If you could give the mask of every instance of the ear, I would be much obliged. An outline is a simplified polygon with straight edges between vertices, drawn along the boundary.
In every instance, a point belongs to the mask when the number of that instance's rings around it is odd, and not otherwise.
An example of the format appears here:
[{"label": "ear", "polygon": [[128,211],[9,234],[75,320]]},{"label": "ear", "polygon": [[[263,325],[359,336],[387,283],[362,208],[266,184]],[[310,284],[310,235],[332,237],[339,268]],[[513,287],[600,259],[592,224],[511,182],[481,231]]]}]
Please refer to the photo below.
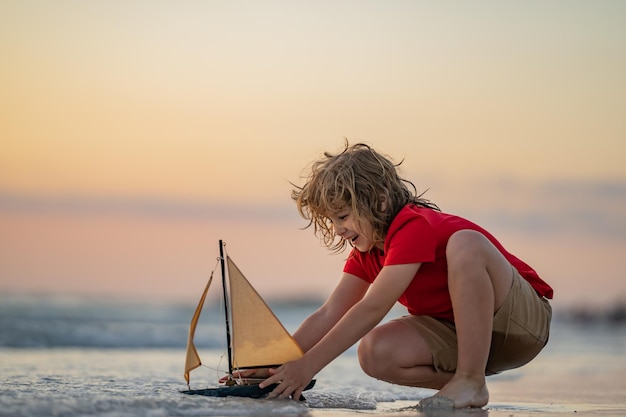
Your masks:
[{"label": "ear", "polygon": [[387,211],[389,204],[389,200],[386,194],[381,194],[379,195],[378,208],[380,212],[384,212]]}]

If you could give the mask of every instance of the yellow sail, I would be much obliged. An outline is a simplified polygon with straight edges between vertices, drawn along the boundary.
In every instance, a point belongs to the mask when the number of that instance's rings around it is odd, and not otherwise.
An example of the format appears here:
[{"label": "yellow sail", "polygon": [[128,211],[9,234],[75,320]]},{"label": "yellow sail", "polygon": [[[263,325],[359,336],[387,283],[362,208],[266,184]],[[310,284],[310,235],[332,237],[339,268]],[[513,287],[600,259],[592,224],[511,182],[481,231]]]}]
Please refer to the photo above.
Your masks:
[{"label": "yellow sail", "polygon": [[198,320],[200,316],[207,294],[213,278],[213,272],[210,276],[203,293],[197,306],[191,321],[188,335],[186,355],[184,378],[189,385],[189,375],[190,371],[201,366],[201,360],[193,341]]},{"label": "yellow sail", "polygon": [[278,365],[301,358],[303,354],[301,349],[257,292],[251,285],[233,261],[227,256],[227,261],[230,291],[232,324],[232,336],[233,368],[237,369]]}]

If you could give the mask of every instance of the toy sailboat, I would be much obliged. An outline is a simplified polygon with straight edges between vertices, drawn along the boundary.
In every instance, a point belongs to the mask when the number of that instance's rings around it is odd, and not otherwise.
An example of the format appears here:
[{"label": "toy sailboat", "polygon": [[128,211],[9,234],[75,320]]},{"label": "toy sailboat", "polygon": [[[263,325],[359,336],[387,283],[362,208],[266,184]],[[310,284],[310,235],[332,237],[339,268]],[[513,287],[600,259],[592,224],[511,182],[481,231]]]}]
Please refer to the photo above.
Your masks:
[{"label": "toy sailboat", "polygon": [[[181,393],[220,397],[231,396],[261,398],[273,390],[277,385],[272,385],[261,389],[258,385],[263,379],[245,379],[237,377],[237,371],[249,369],[271,368],[279,366],[283,363],[301,358],[303,353],[297,342],[293,339],[268,306],[228,255],[224,256],[224,243],[220,240],[220,258],[225,316],[226,339],[228,358],[228,372],[223,387],[181,391]],[[190,372],[199,367],[202,363],[193,341],[197,324],[213,277],[211,274],[191,321],[188,338],[184,376],[189,389]],[[309,389],[315,384],[314,380],[304,389]]]}]

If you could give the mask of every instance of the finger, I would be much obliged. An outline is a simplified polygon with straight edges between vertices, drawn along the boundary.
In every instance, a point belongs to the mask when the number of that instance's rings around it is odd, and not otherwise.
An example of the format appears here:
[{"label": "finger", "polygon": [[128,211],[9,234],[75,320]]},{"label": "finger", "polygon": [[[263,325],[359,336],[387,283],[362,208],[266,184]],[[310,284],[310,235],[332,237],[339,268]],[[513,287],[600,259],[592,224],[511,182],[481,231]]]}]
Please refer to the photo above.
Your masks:
[{"label": "finger", "polygon": [[234,378],[238,378],[241,377],[240,373],[237,371],[236,371],[231,374],[228,374],[220,378],[219,381],[220,383],[224,383]]},{"label": "finger", "polygon": [[288,399],[290,396],[293,390],[287,383],[283,382],[282,381],[272,393],[273,394],[274,394],[272,398],[277,397],[283,399]]},{"label": "finger", "polygon": [[289,388],[289,389],[284,390],[282,394],[281,393],[280,398],[284,399],[288,399],[291,398],[292,392],[293,394],[293,389]]},{"label": "finger", "polygon": [[274,375],[283,370],[283,366],[276,368],[268,368],[269,373],[270,375]]},{"label": "finger", "polygon": [[281,378],[279,375],[280,371],[282,371],[282,366],[276,369],[272,368],[268,368],[269,373],[270,377],[267,378],[262,382],[259,385],[260,388],[264,388],[272,384],[277,383],[279,382]]},{"label": "finger", "polygon": [[293,399],[297,401],[300,400],[302,392],[303,392],[303,388],[298,388],[294,393],[292,397]]},{"label": "finger", "polygon": [[241,370],[243,371],[238,371],[237,374],[240,377],[244,378],[253,376],[256,374],[256,370]]},{"label": "finger", "polygon": [[270,399],[276,398],[280,396],[284,390],[285,389],[285,385],[281,382],[278,382],[276,387],[268,394],[267,398]]},{"label": "finger", "polygon": [[278,375],[273,375],[271,376],[260,383],[259,386],[260,388],[264,388],[275,383],[278,383],[280,379],[280,376]]},{"label": "finger", "polygon": [[303,387],[299,387],[295,384],[289,386],[284,390],[280,396],[282,398],[291,398],[295,400],[299,400],[302,392],[303,391]]}]

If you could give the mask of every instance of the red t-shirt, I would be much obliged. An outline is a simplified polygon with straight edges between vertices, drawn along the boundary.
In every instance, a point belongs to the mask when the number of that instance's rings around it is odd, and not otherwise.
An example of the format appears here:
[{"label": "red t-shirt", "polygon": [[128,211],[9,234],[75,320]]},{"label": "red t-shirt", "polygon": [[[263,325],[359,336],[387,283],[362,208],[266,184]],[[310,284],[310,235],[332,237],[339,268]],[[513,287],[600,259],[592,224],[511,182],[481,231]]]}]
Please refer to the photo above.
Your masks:
[{"label": "red t-shirt", "polygon": [[554,291],[531,267],[510,253],[488,232],[479,226],[463,218],[410,204],[404,207],[393,220],[389,228],[384,244],[384,251],[375,248],[366,253],[353,249],[344,267],[344,272],[354,275],[372,284],[383,266],[414,263],[422,263],[414,278],[398,301],[406,307],[411,315],[426,315],[453,322],[453,311],[447,283],[447,269],[446,248],[449,237],[455,232],[468,229],[478,231],[488,238],[517,270],[523,278],[527,280],[539,295],[551,299]]}]

